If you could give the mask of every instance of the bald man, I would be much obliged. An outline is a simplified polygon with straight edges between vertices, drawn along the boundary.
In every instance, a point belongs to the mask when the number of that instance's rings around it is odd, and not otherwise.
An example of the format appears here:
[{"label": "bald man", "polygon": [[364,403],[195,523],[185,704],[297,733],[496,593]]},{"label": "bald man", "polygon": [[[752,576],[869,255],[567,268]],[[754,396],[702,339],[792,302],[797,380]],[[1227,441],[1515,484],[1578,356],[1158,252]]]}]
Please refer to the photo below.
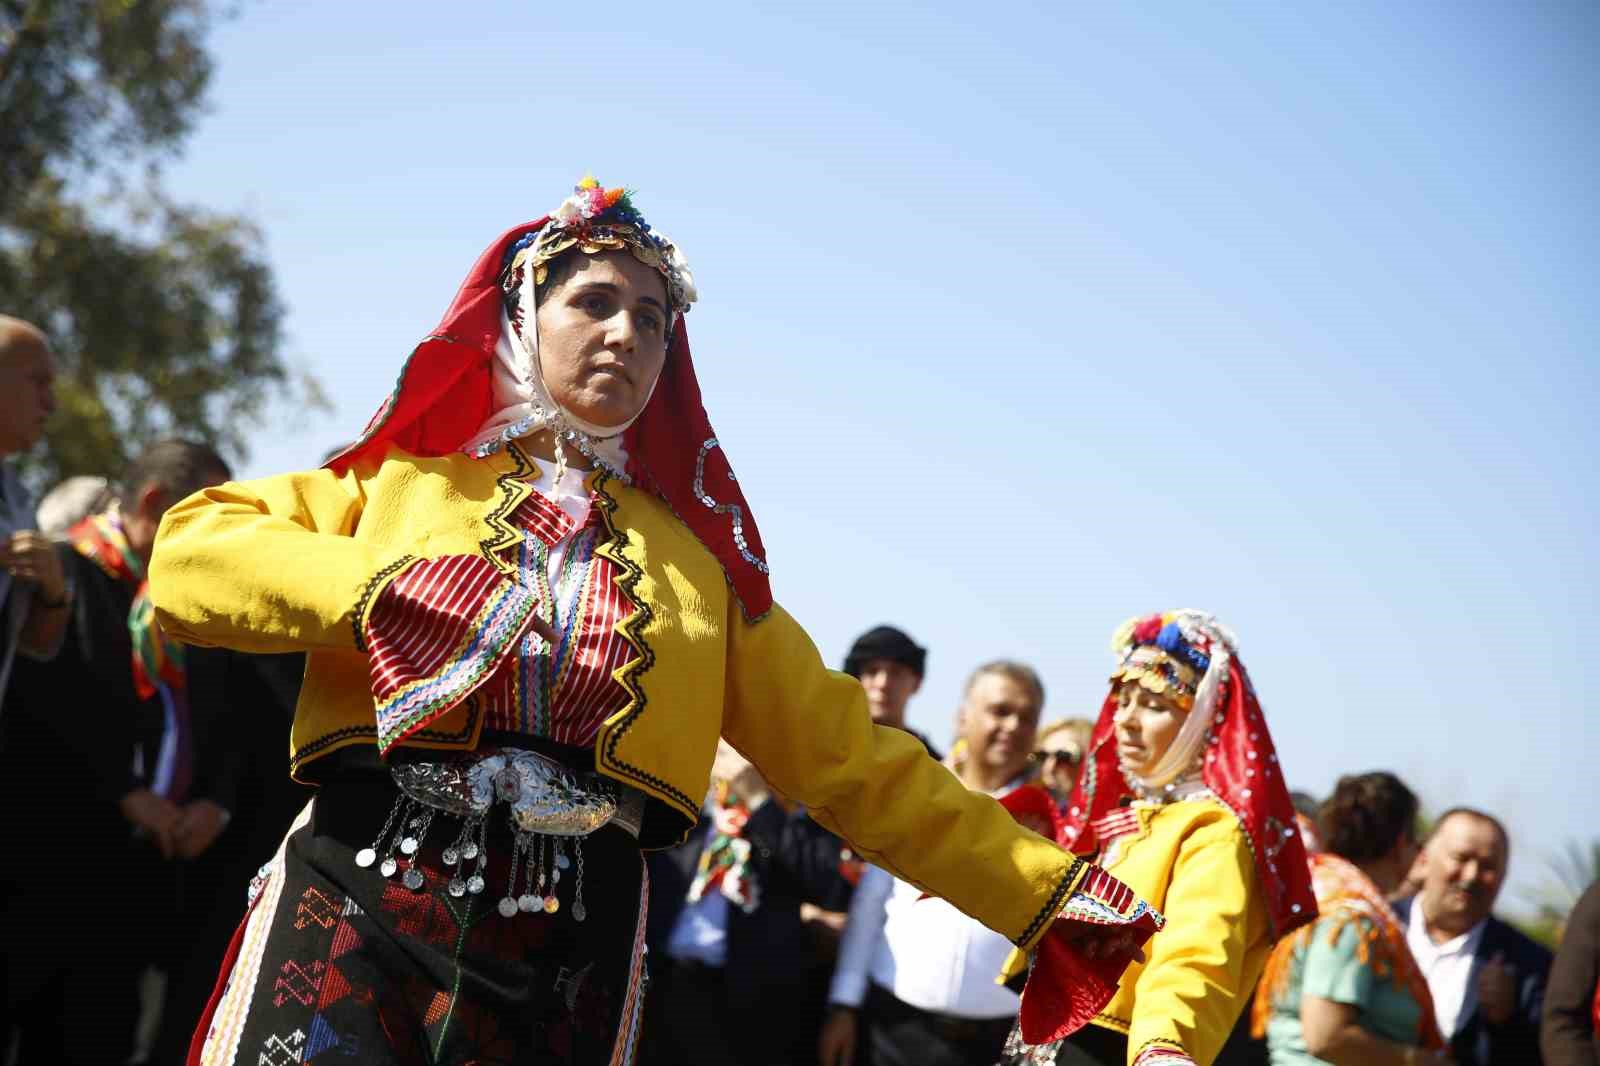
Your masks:
[{"label": "bald man", "polygon": [[36,531],[32,500],[7,461],[40,441],[55,406],[53,357],[45,334],[30,322],[0,314],[0,632],[5,640],[0,652],[0,702],[7,686],[15,655],[19,650],[35,657],[49,657],[59,645],[69,616],[70,596],[63,566],[48,538]]},{"label": "bald man", "polygon": [[1540,1066],[1539,1029],[1546,980],[1553,956],[1548,951],[1491,913],[1507,871],[1511,843],[1505,828],[1493,815],[1461,806],[1441,814],[1417,864],[1422,886],[1416,897],[1395,906],[1407,930],[1407,943],[1429,987],[1437,1022],[1456,1066]]}]

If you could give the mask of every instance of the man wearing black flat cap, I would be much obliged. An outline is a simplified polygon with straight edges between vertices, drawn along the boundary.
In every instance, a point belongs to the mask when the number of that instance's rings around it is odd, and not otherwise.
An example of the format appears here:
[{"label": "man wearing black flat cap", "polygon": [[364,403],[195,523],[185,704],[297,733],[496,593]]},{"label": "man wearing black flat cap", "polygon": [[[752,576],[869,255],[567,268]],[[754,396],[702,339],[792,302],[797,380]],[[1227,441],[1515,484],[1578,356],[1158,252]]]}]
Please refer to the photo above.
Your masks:
[{"label": "man wearing black flat cap", "polygon": [[859,680],[867,694],[870,712],[875,723],[899,728],[917,736],[935,759],[942,757],[926,737],[906,724],[906,709],[910,699],[919,690],[925,673],[926,649],[913,641],[903,630],[887,625],[880,625],[865,632],[854,642],[844,660],[843,671]]}]

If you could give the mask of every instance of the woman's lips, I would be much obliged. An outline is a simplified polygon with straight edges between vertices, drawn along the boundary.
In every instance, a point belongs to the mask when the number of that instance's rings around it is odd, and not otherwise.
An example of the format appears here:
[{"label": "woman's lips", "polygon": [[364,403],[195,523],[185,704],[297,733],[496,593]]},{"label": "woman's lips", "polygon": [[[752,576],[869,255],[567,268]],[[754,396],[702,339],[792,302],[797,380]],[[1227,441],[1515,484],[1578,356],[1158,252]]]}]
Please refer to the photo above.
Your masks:
[{"label": "woman's lips", "polygon": [[602,374],[614,377],[630,384],[632,380],[625,368],[619,364],[602,364],[591,368],[591,374]]}]

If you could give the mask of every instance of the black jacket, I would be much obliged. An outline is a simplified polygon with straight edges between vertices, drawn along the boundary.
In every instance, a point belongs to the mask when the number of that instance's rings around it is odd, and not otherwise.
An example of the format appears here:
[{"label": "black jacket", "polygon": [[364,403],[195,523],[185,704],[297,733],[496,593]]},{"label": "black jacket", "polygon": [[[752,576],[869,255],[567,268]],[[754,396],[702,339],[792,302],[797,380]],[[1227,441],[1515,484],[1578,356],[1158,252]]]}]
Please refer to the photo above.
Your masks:
[{"label": "black jacket", "polygon": [[1546,995],[1541,1040],[1542,1053],[1547,1066],[1600,1066],[1600,1032],[1596,1031],[1595,1010],[1597,987],[1600,983],[1600,881],[1585,890],[1571,913],[1550,976]]},{"label": "black jacket", "polygon": [[[1517,1003],[1511,1019],[1501,1025],[1490,1024],[1479,1006],[1458,1022],[1457,1033],[1448,1036],[1450,1052],[1458,1066],[1543,1066],[1539,1046],[1539,1030],[1547,979],[1552,959],[1550,952],[1508,924],[1490,916],[1475,954],[1475,966],[1469,979],[1476,980],[1477,967],[1499,956],[1512,975],[1517,991]],[[1409,922],[1414,899],[1400,901],[1395,908],[1402,922]]]},{"label": "black jacket", "polygon": [[[784,1025],[796,1012],[771,1010],[774,1003],[792,1003],[805,989],[811,944],[800,917],[800,905],[806,901],[830,910],[846,910],[851,887],[840,872],[842,841],[801,812],[788,813],[775,801],[769,801],[751,815],[743,834],[753,845],[752,872],[761,889],[757,907],[750,914],[733,905],[728,908],[726,984],[729,1012],[751,1012],[762,1006],[763,1024]],[[655,965],[666,959],[670,935],[687,901],[687,893],[711,829],[709,818],[703,817],[684,845],[649,854],[651,893],[647,938]]]},{"label": "black jacket", "polygon": [[37,662],[18,657],[5,698],[3,725],[0,729],[0,800],[8,810],[28,810],[38,838],[72,841],[60,858],[85,870],[113,862],[132,836],[118,805],[123,795],[145,783],[134,771],[136,750],[143,749],[148,767],[159,743],[163,713],[159,700],[140,700],[134,692],[131,669],[132,649],[127,622],[133,591],[70,547],[57,547],[74,588],[74,602],[60,651],[52,661]]}]

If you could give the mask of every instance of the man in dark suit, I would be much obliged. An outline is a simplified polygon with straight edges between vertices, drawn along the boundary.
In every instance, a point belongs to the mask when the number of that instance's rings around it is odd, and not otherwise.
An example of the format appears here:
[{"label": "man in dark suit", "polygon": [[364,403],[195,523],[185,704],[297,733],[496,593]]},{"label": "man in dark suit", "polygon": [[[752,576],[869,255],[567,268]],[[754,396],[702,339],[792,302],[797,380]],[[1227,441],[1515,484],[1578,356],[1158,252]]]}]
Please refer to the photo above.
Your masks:
[{"label": "man in dark suit", "polygon": [[801,919],[802,902],[842,911],[848,904],[849,885],[841,868],[841,841],[798,810],[788,810],[774,797],[753,767],[723,742],[712,772],[718,784],[697,827],[683,846],[650,854],[651,895],[647,931],[652,988],[647,1003],[645,1054],[649,1066],[676,1066],[690,1063],[717,1066],[795,1066],[813,1061],[813,1033],[805,1030],[806,1011],[799,1009],[806,992],[813,939]]},{"label": "man in dark suit", "polygon": [[1422,887],[1416,896],[1395,906],[1406,926],[1408,943],[1428,983],[1438,1022],[1456,1066],[1540,1066],[1539,1026],[1551,953],[1490,913],[1503,881],[1509,857],[1509,838],[1502,824],[1488,814],[1468,808],[1454,808],[1441,816],[1418,861]]},{"label": "man in dark suit", "polygon": [[[48,842],[48,858],[0,864],[0,939],[7,946],[0,988],[0,1027],[20,1030],[19,1063],[122,1062],[133,1053],[140,973],[154,963],[159,969],[173,942],[179,874],[170,859],[202,856],[222,834],[236,805],[229,771],[197,776],[194,694],[183,682],[180,661],[167,654],[159,630],[150,624],[143,575],[161,516],[178,498],[228,477],[228,467],[212,449],[194,442],[166,441],[152,445],[131,465],[119,506],[74,525],[67,544],[53,546],[72,589],[60,651],[51,662],[17,661],[7,696],[4,737],[0,739],[0,808],[27,813],[30,839]],[[82,1024],[85,1003],[94,1003],[93,1024]]]}]

